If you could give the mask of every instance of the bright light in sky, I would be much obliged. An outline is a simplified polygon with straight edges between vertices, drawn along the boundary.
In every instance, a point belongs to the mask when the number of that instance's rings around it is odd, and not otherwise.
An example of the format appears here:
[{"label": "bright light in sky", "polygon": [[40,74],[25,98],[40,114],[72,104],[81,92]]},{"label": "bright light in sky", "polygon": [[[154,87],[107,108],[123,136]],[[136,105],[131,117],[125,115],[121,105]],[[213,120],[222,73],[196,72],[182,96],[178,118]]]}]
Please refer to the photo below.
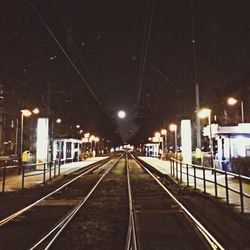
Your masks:
[{"label": "bright light in sky", "polygon": [[121,110],[121,111],[118,112],[118,116],[121,120],[122,119],[126,117],[126,113],[125,112]]}]

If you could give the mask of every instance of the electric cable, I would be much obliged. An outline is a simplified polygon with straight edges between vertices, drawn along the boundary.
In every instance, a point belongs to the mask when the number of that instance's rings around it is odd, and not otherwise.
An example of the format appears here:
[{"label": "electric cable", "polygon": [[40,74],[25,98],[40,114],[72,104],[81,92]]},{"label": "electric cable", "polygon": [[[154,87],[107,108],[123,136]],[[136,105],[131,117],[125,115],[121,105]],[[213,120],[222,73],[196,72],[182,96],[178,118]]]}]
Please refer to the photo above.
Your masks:
[{"label": "electric cable", "polygon": [[94,98],[103,110],[105,111],[104,105],[92,89],[90,85],[88,83],[86,79],[81,73],[78,69],[77,67],[68,54],[57,39],[54,34],[45,21],[40,14],[36,8],[33,4],[31,0],[28,0],[28,2],[33,10],[40,20],[47,30],[61,50],[66,58],[75,70],[79,76],[82,81],[85,85]]}]

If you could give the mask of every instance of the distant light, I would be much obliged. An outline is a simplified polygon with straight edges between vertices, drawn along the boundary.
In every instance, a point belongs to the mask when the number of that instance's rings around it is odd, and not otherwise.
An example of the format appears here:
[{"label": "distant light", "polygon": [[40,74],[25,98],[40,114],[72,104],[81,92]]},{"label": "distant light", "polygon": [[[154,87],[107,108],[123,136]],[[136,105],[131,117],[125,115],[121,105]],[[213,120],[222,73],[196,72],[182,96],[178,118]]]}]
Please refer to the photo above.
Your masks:
[{"label": "distant light", "polygon": [[177,125],[175,124],[170,124],[169,128],[171,132],[172,131],[173,132],[177,130]]},{"label": "distant light", "polygon": [[154,137],[159,138],[160,138],[161,134],[159,132],[155,132]]},{"label": "distant light", "polygon": [[31,111],[35,114],[39,114],[39,112],[40,112],[38,108],[35,108]]},{"label": "distant light", "polygon": [[88,139],[87,138],[83,138],[80,140],[84,143],[87,143],[88,141]]},{"label": "distant light", "polygon": [[88,138],[87,139],[90,137],[90,133],[85,133],[84,136],[84,138]]},{"label": "distant light", "polygon": [[77,123],[76,128],[80,128],[80,125],[78,124]]},{"label": "distant light", "polygon": [[161,133],[162,135],[166,135],[167,134],[167,130],[165,129],[161,129]]},{"label": "distant light", "polygon": [[229,97],[227,101],[228,105],[235,105],[238,101],[238,100],[232,97]]},{"label": "distant light", "polygon": [[60,124],[62,121],[59,117],[56,121],[56,123]]},{"label": "distant light", "polygon": [[204,108],[200,110],[197,115],[198,115],[199,118],[203,119],[209,117],[211,113],[211,109],[205,108]]},{"label": "distant light", "polygon": [[121,110],[121,111],[118,112],[118,116],[120,119],[124,119],[126,117],[126,113],[125,112]]},{"label": "distant light", "polygon": [[89,140],[90,142],[95,141],[95,136],[93,135],[92,134],[89,138]]}]

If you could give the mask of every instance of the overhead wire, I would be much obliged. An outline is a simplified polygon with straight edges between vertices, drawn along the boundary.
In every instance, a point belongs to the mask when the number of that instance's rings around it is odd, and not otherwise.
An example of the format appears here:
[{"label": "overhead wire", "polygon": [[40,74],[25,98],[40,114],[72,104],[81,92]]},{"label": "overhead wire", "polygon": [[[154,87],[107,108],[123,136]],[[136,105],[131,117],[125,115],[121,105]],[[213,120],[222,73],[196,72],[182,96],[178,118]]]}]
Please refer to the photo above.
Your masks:
[{"label": "overhead wire", "polygon": [[103,110],[106,111],[103,104],[99,98],[95,93],[91,87],[88,83],[86,79],[79,70],[68,54],[60,43],[57,39],[54,34],[45,21],[40,14],[36,8],[33,4],[31,0],[28,0],[28,2],[36,15],[37,15],[41,22],[44,26],[55,41],[58,46],[63,53],[66,58],[72,66],[79,76],[82,81],[85,85],[94,98]]},{"label": "overhead wire", "polygon": [[[94,80],[89,71],[86,64],[83,60],[76,45],[75,44],[73,37],[72,38],[71,34],[67,34],[68,36],[70,35],[70,37],[73,43],[72,46],[73,47],[72,51],[76,56],[79,60],[82,67],[85,71],[87,75],[87,76],[91,83],[94,89],[97,91],[96,85]],[[60,11],[57,7],[54,1],[53,0],[53,5],[58,16],[60,21],[62,24],[65,30],[65,33],[67,30],[67,26],[64,21],[62,15]],[[97,97],[100,99],[100,96]]]},{"label": "overhead wire", "polygon": [[[101,11],[94,7],[90,5],[87,1],[83,1],[85,5],[92,8],[93,12],[100,18],[101,18],[104,24],[106,24],[107,28],[109,28],[123,43],[126,46],[131,50],[136,53],[137,56],[141,58],[141,53],[136,49],[134,45],[133,45],[119,32],[115,29],[113,25],[112,25],[106,21],[101,13]],[[177,90],[180,90],[180,88],[169,79],[169,77],[164,74],[147,56],[146,60],[146,64],[148,64],[169,86]]]},{"label": "overhead wire", "polygon": [[146,22],[146,29],[147,29],[145,41],[145,45],[142,57],[142,63],[141,68],[139,72],[139,85],[137,101],[137,111],[139,108],[140,104],[141,94],[144,77],[146,61],[147,56],[148,52],[149,45],[151,33],[152,27],[153,18],[154,12],[155,2],[156,1],[152,0],[152,4],[149,18],[149,22],[150,23]]}]

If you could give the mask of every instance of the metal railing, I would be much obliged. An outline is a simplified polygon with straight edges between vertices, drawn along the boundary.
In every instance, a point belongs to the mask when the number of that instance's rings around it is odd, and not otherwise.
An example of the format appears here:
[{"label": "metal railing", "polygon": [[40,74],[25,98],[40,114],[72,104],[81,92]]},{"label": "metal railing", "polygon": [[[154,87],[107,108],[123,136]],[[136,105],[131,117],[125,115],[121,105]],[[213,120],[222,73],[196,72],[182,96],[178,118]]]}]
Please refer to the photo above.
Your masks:
[{"label": "metal railing", "polygon": [[[53,176],[54,179],[55,177],[60,175],[61,173],[61,166],[62,166],[64,162],[63,161],[55,160],[55,161],[43,163],[31,164],[22,164],[21,168],[21,172],[19,166],[4,166],[0,168],[0,181],[2,188],[1,192],[4,193],[6,188],[6,183],[7,179],[13,177],[14,173],[13,172],[19,173],[20,171],[21,177],[21,189],[24,189],[25,183],[25,178],[41,175],[42,177],[41,183],[45,184],[45,183],[48,178],[50,182]],[[38,169],[39,166],[42,169]]]},{"label": "metal railing", "polygon": [[[49,174],[48,178],[50,182],[52,178],[52,172],[53,174],[54,179],[57,175],[60,175],[61,162],[60,162],[56,160],[54,161],[42,163],[32,164],[22,165],[22,181],[21,188],[24,189],[25,178],[33,176],[42,175],[42,183],[45,184],[46,180],[46,174],[49,173]],[[36,170],[31,173],[30,174],[30,170]],[[56,176],[56,172],[58,172],[58,173]],[[41,166],[41,170],[40,168]]]},{"label": "metal railing", "polygon": [[[170,172],[172,176],[182,183],[186,183],[186,186],[193,186],[196,190],[198,186],[197,181],[199,180],[202,182],[203,192],[207,194],[208,183],[212,183],[214,187],[214,194],[217,199],[218,195],[218,187],[222,187],[225,191],[226,204],[230,204],[230,199],[229,192],[235,193],[235,194],[239,195],[240,202],[241,212],[244,213],[244,199],[250,199],[250,194],[245,192],[243,187],[245,183],[250,183],[250,178],[239,174],[236,174],[219,169],[212,168],[199,165],[185,163],[170,157]],[[228,183],[233,180],[234,187]],[[218,177],[223,180],[225,181],[218,181]],[[190,180],[193,179],[193,181]]]}]

